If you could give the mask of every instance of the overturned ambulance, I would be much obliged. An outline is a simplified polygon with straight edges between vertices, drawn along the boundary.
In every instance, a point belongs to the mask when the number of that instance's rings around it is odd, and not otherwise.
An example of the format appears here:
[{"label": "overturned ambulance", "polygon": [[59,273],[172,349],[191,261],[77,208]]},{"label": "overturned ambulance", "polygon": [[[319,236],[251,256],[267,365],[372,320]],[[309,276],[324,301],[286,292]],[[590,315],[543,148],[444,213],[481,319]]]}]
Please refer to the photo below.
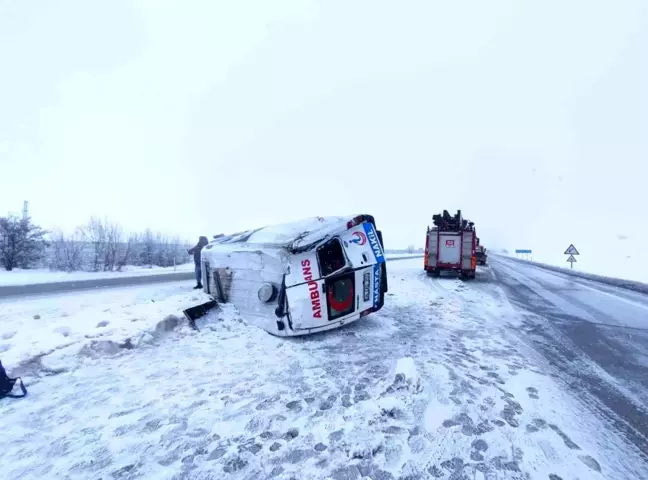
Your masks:
[{"label": "overturned ambulance", "polygon": [[333,329],[354,321],[382,308],[387,290],[387,275],[382,234],[376,228],[374,217],[369,214],[344,217],[317,217],[286,224],[265,227],[236,234],[216,236],[201,252],[203,290],[213,298],[213,302],[195,307],[184,313],[191,321],[219,303],[230,302],[251,323],[277,336],[295,336]]}]

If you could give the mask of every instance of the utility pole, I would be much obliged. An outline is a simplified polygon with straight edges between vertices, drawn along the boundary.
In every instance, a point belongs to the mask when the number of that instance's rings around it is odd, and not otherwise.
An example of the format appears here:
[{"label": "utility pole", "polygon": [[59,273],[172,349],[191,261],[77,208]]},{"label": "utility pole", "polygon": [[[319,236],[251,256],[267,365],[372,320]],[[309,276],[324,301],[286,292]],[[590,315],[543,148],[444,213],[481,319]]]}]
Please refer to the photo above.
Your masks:
[{"label": "utility pole", "polygon": [[23,221],[27,221],[29,217],[28,216],[28,201],[26,200],[24,201],[23,212]]}]

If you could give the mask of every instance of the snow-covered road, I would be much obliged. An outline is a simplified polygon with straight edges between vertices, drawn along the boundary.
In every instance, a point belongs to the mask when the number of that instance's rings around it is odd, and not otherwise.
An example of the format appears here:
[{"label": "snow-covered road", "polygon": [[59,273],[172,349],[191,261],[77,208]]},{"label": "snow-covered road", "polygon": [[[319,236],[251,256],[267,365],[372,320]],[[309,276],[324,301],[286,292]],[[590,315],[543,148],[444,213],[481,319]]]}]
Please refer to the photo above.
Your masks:
[{"label": "snow-covered road", "polygon": [[[389,263],[389,294],[383,310],[345,328],[305,338],[278,339],[248,325],[229,307],[203,320],[201,334],[183,327],[165,335],[150,336],[133,348],[88,355],[70,370],[45,377],[30,385],[30,398],[0,401],[0,463],[6,478],[238,479],[291,478],[375,479],[436,478],[453,479],[648,479],[648,464],[639,451],[642,433],[614,411],[604,411],[596,397],[581,395],[584,389],[567,382],[571,371],[582,371],[582,362],[556,362],[542,347],[533,326],[542,320],[527,311],[531,303],[514,293],[524,268],[501,262],[480,270],[476,281],[465,283],[449,278],[431,279],[423,274],[420,259]],[[524,285],[532,292],[548,291],[537,278]],[[556,302],[546,305],[546,312],[561,312],[565,305]],[[618,300],[631,309],[637,299]],[[169,297],[178,305],[188,299]],[[641,389],[640,381],[627,387]]]},{"label": "snow-covered road", "polygon": [[629,465],[641,465],[643,469],[637,478],[648,478],[648,364],[648,295],[560,273],[549,271],[502,258],[495,258],[494,267],[504,291],[521,316],[520,332],[525,342],[540,354],[571,392],[581,400],[586,411],[603,419],[605,431],[617,430],[643,455],[638,459],[630,457],[626,460]]}]

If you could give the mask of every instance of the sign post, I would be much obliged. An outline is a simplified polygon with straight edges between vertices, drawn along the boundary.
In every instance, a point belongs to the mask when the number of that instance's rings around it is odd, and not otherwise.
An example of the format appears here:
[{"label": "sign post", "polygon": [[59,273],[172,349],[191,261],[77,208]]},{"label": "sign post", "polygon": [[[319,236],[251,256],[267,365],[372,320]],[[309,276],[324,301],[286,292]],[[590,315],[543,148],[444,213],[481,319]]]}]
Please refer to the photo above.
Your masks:
[{"label": "sign post", "polygon": [[569,255],[569,256],[566,261],[570,263],[570,268],[574,269],[573,268],[573,263],[577,263],[577,259],[573,256],[575,255],[579,255],[578,251],[573,244],[570,244],[570,245],[564,253],[565,255]]}]

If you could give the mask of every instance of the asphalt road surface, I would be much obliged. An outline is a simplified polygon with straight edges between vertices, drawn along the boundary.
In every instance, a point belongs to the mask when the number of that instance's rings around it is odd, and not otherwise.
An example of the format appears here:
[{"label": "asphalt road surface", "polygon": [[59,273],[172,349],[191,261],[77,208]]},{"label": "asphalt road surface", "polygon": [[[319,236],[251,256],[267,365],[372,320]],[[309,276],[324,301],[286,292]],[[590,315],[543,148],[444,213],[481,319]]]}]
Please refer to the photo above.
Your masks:
[{"label": "asphalt road surface", "polygon": [[512,260],[496,257],[491,259],[491,269],[514,307],[524,318],[524,331],[519,334],[553,366],[561,379],[574,394],[589,404],[597,415],[607,420],[611,428],[618,430],[635,445],[648,466],[648,296],[643,294],[543,269]]}]

